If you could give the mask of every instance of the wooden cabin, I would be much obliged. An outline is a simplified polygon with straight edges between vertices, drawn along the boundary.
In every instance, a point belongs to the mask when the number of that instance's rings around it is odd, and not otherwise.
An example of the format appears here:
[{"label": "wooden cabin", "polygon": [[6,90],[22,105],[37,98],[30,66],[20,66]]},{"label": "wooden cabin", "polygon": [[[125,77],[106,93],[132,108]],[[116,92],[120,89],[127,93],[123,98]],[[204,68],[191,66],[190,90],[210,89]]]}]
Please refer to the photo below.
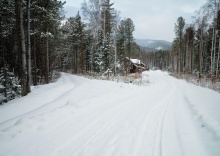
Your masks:
[{"label": "wooden cabin", "polygon": [[127,60],[130,67],[130,73],[141,73],[141,72],[146,70],[146,65],[138,59],[130,59],[130,61],[128,57],[126,57],[126,61]]}]

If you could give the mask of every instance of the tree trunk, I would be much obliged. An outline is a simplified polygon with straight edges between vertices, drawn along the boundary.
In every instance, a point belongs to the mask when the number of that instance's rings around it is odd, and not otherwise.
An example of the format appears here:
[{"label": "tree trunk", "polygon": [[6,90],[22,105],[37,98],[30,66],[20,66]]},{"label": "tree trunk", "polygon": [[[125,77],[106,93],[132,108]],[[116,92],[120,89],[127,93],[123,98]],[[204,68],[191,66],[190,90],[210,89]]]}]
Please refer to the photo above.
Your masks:
[{"label": "tree trunk", "polygon": [[179,45],[180,43],[179,50],[179,72],[182,73],[183,71],[183,54],[182,45],[182,41],[181,37],[183,36],[180,36],[180,41]]},{"label": "tree trunk", "polygon": [[116,69],[117,55],[117,51],[116,40],[116,38],[114,42],[115,54],[115,58],[114,65],[115,69],[114,72],[114,76],[116,76]]},{"label": "tree trunk", "polygon": [[[46,67],[45,72],[45,83],[48,84],[49,82],[49,43],[48,28],[48,20],[46,23],[46,43],[45,41],[46,47],[45,60],[46,62],[45,63]],[[50,0],[47,0],[45,5],[45,9],[49,9],[46,7],[48,7]]]},{"label": "tree trunk", "polygon": [[202,71],[202,41],[203,43],[202,39],[202,35],[200,40],[199,47],[199,72],[201,75]]},{"label": "tree trunk", "polygon": [[186,51],[185,64],[185,70],[188,75],[189,71],[189,41],[187,41],[186,44]]},{"label": "tree trunk", "polygon": [[214,27],[213,26],[213,30],[212,43],[211,56],[211,75],[213,75],[214,71],[214,65],[215,63],[214,62],[215,48],[216,32],[216,31]]},{"label": "tree trunk", "polygon": [[213,74],[215,74],[216,62],[216,36],[217,34],[215,29],[215,34],[214,43],[214,47],[213,60]]},{"label": "tree trunk", "polygon": [[49,82],[49,43],[48,28],[48,24],[46,24],[46,35],[47,33],[46,38],[46,51],[45,56],[46,54],[45,58],[46,56],[46,70],[45,73],[46,71],[45,75],[45,79],[46,77],[45,81],[47,85]]},{"label": "tree trunk", "polygon": [[[4,87],[4,96],[6,99],[7,95],[7,80],[8,82],[7,75],[6,67],[5,56],[5,52],[3,48],[3,44],[2,35],[0,36],[1,37],[0,39],[1,43],[0,44],[1,48],[0,46],[0,51],[2,55],[3,68],[3,72],[4,84],[3,83]],[[1,28],[2,28],[0,24],[0,33],[2,34],[2,29]],[[1,21],[0,23],[1,25]]]},{"label": "tree trunk", "polygon": [[84,57],[83,59],[83,37],[81,32],[80,39],[80,69],[82,74],[83,72],[84,62],[83,61]]},{"label": "tree trunk", "polygon": [[20,15],[19,11],[18,4],[17,0],[15,0],[15,6],[16,22],[16,47],[17,45],[16,49],[17,49],[18,60],[17,64],[18,68],[18,78],[21,79],[22,79],[22,54],[21,49],[20,34]]},{"label": "tree trunk", "polygon": [[72,69],[72,74],[75,73],[75,48],[73,46],[72,51],[72,67],[71,65]]},{"label": "tree trunk", "polygon": [[192,49],[190,45],[189,46],[189,50],[188,48],[189,52],[189,74],[192,74],[192,70],[191,65],[192,67],[192,60],[191,59],[192,55],[191,57],[192,51]]},{"label": "tree trunk", "polygon": [[76,73],[74,74],[78,73],[78,58],[77,51],[78,51],[76,47],[75,50],[75,57],[74,58],[75,62],[74,60],[75,65],[74,69],[75,68],[74,72]]},{"label": "tree trunk", "polygon": [[[4,81],[5,79],[3,86],[4,84],[4,96],[7,97],[7,89],[6,91],[7,85],[6,87],[7,83],[6,84],[7,76],[6,70],[5,59],[5,54],[3,53],[5,53],[3,48],[3,44],[2,31],[2,21],[1,23],[2,19],[2,15],[0,15],[0,54],[2,54],[2,56],[0,58],[0,63],[2,58],[3,64],[3,73]],[[1,71],[1,67],[0,69]]]},{"label": "tree trunk", "polygon": [[176,59],[176,73],[179,73],[179,54],[177,54]]},{"label": "tree trunk", "polygon": [[31,82],[31,49],[30,34],[30,0],[27,0],[27,45],[28,43],[27,48],[27,61],[28,59],[27,64],[27,93],[31,92],[31,86],[30,88]]},{"label": "tree trunk", "polygon": [[185,43],[184,47],[185,45],[184,54],[184,58],[183,69],[184,75],[186,73],[187,69],[186,64],[187,66],[187,58],[188,54],[187,56],[188,50],[188,46],[186,38],[185,39]]},{"label": "tree trunk", "polygon": [[[125,69],[126,73],[125,71],[127,77],[128,73],[128,62],[126,58],[124,58],[125,62],[124,61]],[[125,53],[125,57],[127,57],[127,53],[126,44],[124,40],[124,47]]]},{"label": "tree trunk", "polygon": [[216,78],[220,77],[219,76],[219,66],[220,52],[220,39],[219,37],[219,42],[218,55],[217,61],[216,74]]},{"label": "tree trunk", "polygon": [[[37,65],[36,50],[36,37],[34,33],[33,38],[34,38],[33,41],[33,53],[34,57],[33,55],[34,63],[34,78],[33,85],[36,86],[37,84]],[[33,26],[34,28],[32,29],[35,29],[35,24],[33,21]]]},{"label": "tree trunk", "polygon": [[104,30],[103,28],[104,34],[103,32],[104,36],[104,41],[106,37],[106,10],[104,10]]},{"label": "tree trunk", "polygon": [[23,24],[23,13],[21,3],[21,1],[19,0],[17,1],[19,10],[20,22],[19,21],[20,25],[21,40],[22,56],[22,78],[21,82],[22,86],[22,96],[28,95],[27,94],[27,89],[26,85],[27,81],[26,74],[26,58],[25,43],[24,29]]},{"label": "tree trunk", "polygon": [[214,42],[214,34],[215,30],[214,32],[214,26],[213,28],[212,41],[211,55],[211,59],[210,57],[211,61],[211,66],[210,64],[211,70],[211,76],[213,73],[213,58],[212,60],[213,56],[213,52]]}]

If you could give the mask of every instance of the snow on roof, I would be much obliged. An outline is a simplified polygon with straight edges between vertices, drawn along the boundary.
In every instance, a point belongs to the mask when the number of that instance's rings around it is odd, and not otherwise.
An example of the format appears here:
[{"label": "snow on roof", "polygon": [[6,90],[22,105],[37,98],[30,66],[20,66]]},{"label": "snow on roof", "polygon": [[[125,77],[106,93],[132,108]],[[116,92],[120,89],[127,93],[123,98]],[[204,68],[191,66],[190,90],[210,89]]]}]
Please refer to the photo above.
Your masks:
[{"label": "snow on roof", "polygon": [[132,63],[137,64],[141,64],[141,61],[138,59],[130,59]]},{"label": "snow on roof", "polygon": [[[139,64],[144,64],[142,65],[147,66],[142,62],[140,61],[142,60],[136,59],[130,59],[131,63],[141,65]],[[129,60],[129,58],[127,57],[125,58]]]}]

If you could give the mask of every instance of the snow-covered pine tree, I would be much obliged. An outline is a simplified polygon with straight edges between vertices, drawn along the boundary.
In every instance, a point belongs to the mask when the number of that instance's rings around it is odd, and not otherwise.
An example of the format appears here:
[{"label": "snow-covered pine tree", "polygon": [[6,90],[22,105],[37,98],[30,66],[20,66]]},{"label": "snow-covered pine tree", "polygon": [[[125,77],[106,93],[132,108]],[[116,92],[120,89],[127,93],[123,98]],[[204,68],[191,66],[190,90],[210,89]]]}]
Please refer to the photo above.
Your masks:
[{"label": "snow-covered pine tree", "polygon": [[126,21],[122,20],[119,25],[118,27],[117,40],[117,54],[119,66],[118,69],[120,74],[123,75],[125,74],[125,56],[126,58],[125,51],[125,22]]},{"label": "snow-covered pine tree", "polygon": [[183,49],[184,51],[183,46],[183,33],[185,25],[185,19],[183,17],[179,17],[177,20],[177,23],[175,23],[175,29],[174,27],[175,31],[176,37],[179,43],[178,44],[179,51],[178,51],[177,55],[177,59],[178,63],[177,64],[177,68],[178,72],[183,72]]},{"label": "snow-covered pine tree", "polygon": [[86,72],[91,72],[91,67],[92,63],[91,65],[92,59],[92,52],[93,46],[92,48],[93,42],[93,34],[92,36],[91,31],[86,31],[84,32],[83,41],[83,46],[84,44],[83,48],[84,64],[84,68]]},{"label": "snow-covered pine tree", "polygon": [[[44,1],[40,0],[15,0],[1,0],[0,3],[1,8],[0,11],[0,30],[0,57],[7,62],[11,69],[14,69],[14,74],[22,81],[23,91],[23,95],[28,94],[25,90],[25,85],[29,86],[33,78],[34,85],[37,85],[39,83],[45,82],[49,79],[48,72],[54,63],[50,61],[57,60],[50,57],[54,57],[53,53],[55,48],[50,47],[56,47],[56,43],[51,38],[51,33],[54,37],[58,31],[62,18],[61,9],[64,3],[58,0],[54,1],[48,0]],[[27,77],[27,71],[33,74],[33,77],[29,79],[29,83],[26,81]],[[33,66],[28,65],[28,70],[24,68],[26,68],[25,61],[33,62]],[[21,19],[26,19],[29,17],[30,21]],[[24,55],[28,53],[28,58]],[[26,52],[28,48],[30,53]],[[44,77],[46,81],[43,81]],[[29,47],[26,45],[31,45]]]},{"label": "snow-covered pine tree", "polygon": [[186,29],[185,33],[185,37],[186,49],[186,61],[185,70],[187,74],[192,73],[192,60],[193,52],[194,36],[194,28],[191,26],[190,26]]},{"label": "snow-covered pine tree", "polygon": [[133,33],[135,29],[135,27],[132,20],[129,18],[128,17],[125,21],[125,35],[126,43],[127,49],[126,47],[127,51],[127,56],[130,60],[131,56],[131,46],[133,42]]},{"label": "snow-covered pine tree", "polygon": [[8,66],[5,66],[5,70],[2,66],[2,68],[0,68],[0,104],[8,102],[8,101],[18,97],[20,97],[21,93],[21,88],[19,84],[19,82],[12,71],[9,71]]},{"label": "snow-covered pine tree", "polygon": [[66,25],[65,23],[68,38],[68,42],[71,46],[71,63],[70,63],[71,65],[72,73],[78,73],[78,71],[79,53],[78,48],[79,50],[79,45],[78,36],[76,28],[76,21],[75,17],[71,17],[67,19]]},{"label": "snow-covered pine tree", "polygon": [[94,63],[95,71],[98,73],[102,72],[101,73],[104,71],[103,60],[104,51],[103,40],[104,40],[103,31],[99,31],[98,36],[98,40],[96,44],[97,50],[95,50],[94,59],[94,61],[95,65]]},{"label": "snow-covered pine tree", "polygon": [[101,71],[102,73],[111,68],[114,67],[113,56],[114,54],[112,32],[112,28],[114,27],[114,23],[115,13],[114,8],[112,8],[112,7],[114,3],[110,3],[110,0],[104,0],[102,4],[102,11],[101,15],[102,19],[102,27],[103,37],[102,52],[102,64]]},{"label": "snow-covered pine tree", "polygon": [[30,14],[31,16],[31,39],[33,58],[33,65],[34,73],[32,70],[33,76],[33,81],[35,85],[38,83],[48,83],[51,77],[50,78],[51,65],[55,64],[51,61],[55,60],[49,57],[53,56],[54,49],[52,48],[57,46],[55,42],[54,43],[53,37],[58,34],[58,31],[61,24],[61,20],[63,19],[63,16],[61,12],[61,9],[65,3],[58,0],[54,1],[48,0],[44,1],[40,0],[31,0]]},{"label": "snow-covered pine tree", "polygon": [[113,66],[113,57],[114,53],[112,52],[114,52],[113,45],[110,35],[110,34],[107,33],[106,36],[103,41],[103,49],[102,54],[103,52],[102,58],[103,66],[102,70],[103,68],[104,72],[107,70],[112,68]]},{"label": "snow-covered pine tree", "polygon": [[[84,69],[84,48],[84,31],[85,25],[82,21],[79,12],[78,12],[76,16],[68,18],[68,19],[63,28],[66,34],[68,39],[68,44],[69,42],[71,46],[72,62],[72,69],[74,69],[74,73],[79,73],[77,72],[83,73]],[[73,70],[72,71],[73,73]]]},{"label": "snow-covered pine tree", "polygon": [[78,12],[75,18],[76,19],[75,23],[76,21],[76,32],[75,30],[76,36],[78,38],[76,38],[78,45],[78,49],[77,47],[80,56],[79,57],[79,68],[80,66],[79,70],[80,68],[79,72],[82,73],[84,72],[84,63],[83,48],[83,39],[85,24],[82,22],[81,17],[79,13],[80,12]]}]

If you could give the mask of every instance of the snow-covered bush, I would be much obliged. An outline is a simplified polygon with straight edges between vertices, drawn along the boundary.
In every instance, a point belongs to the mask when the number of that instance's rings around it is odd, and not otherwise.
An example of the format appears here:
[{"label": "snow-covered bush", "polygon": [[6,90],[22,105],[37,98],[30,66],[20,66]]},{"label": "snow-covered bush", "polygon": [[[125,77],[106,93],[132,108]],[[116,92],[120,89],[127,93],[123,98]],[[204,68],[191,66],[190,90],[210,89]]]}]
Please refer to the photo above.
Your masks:
[{"label": "snow-covered bush", "polygon": [[55,70],[51,72],[51,82],[54,82],[61,77],[61,73],[57,71],[56,72]]},{"label": "snow-covered bush", "polygon": [[219,79],[215,79],[215,81],[212,81],[212,78],[209,78],[203,75],[199,75],[201,76],[199,78],[198,74],[195,73],[194,77],[193,75],[183,74],[175,74],[174,73],[170,74],[170,75],[175,77],[179,79],[184,79],[188,82],[193,84],[207,88],[220,92],[220,81]]}]

